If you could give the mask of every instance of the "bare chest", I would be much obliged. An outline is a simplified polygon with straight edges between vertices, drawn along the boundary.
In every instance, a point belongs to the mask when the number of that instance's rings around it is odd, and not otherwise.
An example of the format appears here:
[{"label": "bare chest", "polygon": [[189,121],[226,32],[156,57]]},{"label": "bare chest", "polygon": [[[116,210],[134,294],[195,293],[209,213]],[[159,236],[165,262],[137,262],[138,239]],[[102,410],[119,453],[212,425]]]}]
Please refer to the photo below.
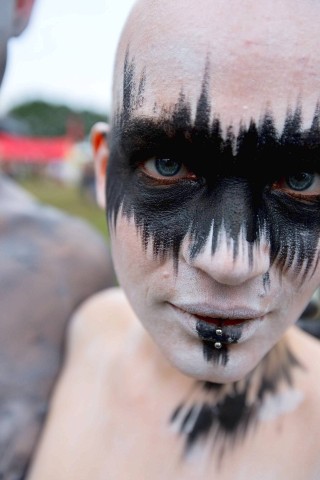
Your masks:
[{"label": "bare chest", "polygon": [[318,453],[320,416],[318,412],[319,395],[310,394],[315,391],[313,377],[303,382],[296,382],[294,388],[277,389],[281,395],[268,394],[256,409],[256,396],[252,402],[249,395],[243,395],[244,390],[233,388],[222,396],[214,388],[200,384],[168,368],[159,369],[151,355],[144,356],[141,362],[136,359],[135,368],[131,368],[132,362],[120,362],[118,357],[112,362],[97,362],[97,343],[86,356],[87,362],[71,362],[59,383],[35,466],[34,473],[28,480],[68,480],[72,479],[87,480],[161,480],[205,480],[209,479],[230,480],[284,480],[320,480],[320,462]]},{"label": "bare chest", "polygon": [[244,480],[249,478],[260,480],[282,480],[286,478],[293,480],[317,480],[319,476],[315,462],[315,451],[312,439],[301,432],[300,426],[290,414],[279,419],[262,419],[237,434],[211,430],[207,435],[200,436],[188,449],[188,438],[182,424],[171,421],[176,405],[175,399],[151,393],[128,392],[124,390],[122,395],[110,394],[103,401],[84,396],[81,400],[86,403],[86,408],[79,411],[73,407],[64,417],[63,426],[67,435],[55,440],[55,452],[57,456],[55,478],[63,480],[73,478],[105,480],[134,480],[149,479],[186,480],[214,478],[221,480]]}]

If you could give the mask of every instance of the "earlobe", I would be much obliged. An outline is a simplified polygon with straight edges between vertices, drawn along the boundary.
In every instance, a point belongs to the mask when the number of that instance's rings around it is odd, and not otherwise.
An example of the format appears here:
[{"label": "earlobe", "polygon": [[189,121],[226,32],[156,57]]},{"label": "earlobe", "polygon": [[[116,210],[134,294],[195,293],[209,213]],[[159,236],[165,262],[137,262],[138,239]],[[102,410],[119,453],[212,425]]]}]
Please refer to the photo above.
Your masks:
[{"label": "earlobe", "polygon": [[91,144],[93,152],[95,172],[96,182],[96,194],[97,202],[100,207],[104,209],[106,208],[106,199],[105,195],[106,181],[106,175],[107,165],[109,157],[108,137],[109,131],[109,127],[106,123],[100,122],[93,126],[91,133]]}]

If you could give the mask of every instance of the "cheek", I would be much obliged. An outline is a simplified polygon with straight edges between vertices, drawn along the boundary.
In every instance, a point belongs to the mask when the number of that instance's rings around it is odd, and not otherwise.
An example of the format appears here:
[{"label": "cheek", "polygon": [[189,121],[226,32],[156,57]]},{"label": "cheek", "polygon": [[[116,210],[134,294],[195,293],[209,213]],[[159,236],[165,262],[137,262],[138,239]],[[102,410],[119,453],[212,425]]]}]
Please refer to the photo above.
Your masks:
[{"label": "cheek", "polygon": [[172,260],[162,260],[154,255],[152,244],[150,242],[144,247],[143,240],[134,223],[119,215],[116,230],[110,229],[113,261],[118,280],[126,295],[133,309],[142,322],[146,321],[154,311],[159,299],[161,304],[163,296],[168,297],[168,291],[173,290],[175,280],[173,264]]},{"label": "cheek", "polygon": [[281,295],[283,300],[282,305],[282,315],[284,320],[287,317],[297,319],[308,304],[312,295],[320,285],[320,266],[317,265],[318,261],[317,258],[305,279],[301,274],[295,274],[294,270],[285,273],[280,280],[279,285],[279,291],[282,291]]},{"label": "cheek", "polygon": [[317,266],[316,270],[314,271],[312,276],[304,282],[303,283],[298,291],[298,296],[300,292],[300,294],[303,298],[305,305],[309,302],[311,297],[316,290],[320,287],[320,266]]},{"label": "cheek", "polygon": [[158,261],[154,257],[150,243],[144,247],[142,238],[133,220],[129,220],[119,214],[116,227],[110,230],[111,236],[112,255],[116,272],[120,283],[126,290],[131,289],[134,291],[138,289],[146,283],[147,279],[158,266]]},{"label": "cheek", "polygon": [[115,227],[110,230],[112,253],[115,269],[121,284],[122,282],[122,277],[131,277],[134,271],[137,273],[136,264],[141,265],[144,260],[144,253],[142,243],[139,237],[135,226],[133,222],[129,222],[121,216],[119,216]]}]

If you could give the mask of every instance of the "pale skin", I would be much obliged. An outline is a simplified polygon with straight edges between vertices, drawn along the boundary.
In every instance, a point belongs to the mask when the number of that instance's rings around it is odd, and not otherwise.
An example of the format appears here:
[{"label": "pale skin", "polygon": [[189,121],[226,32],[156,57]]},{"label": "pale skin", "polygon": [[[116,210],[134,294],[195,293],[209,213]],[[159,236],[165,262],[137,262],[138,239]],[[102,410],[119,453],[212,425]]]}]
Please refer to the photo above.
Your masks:
[{"label": "pale skin", "polygon": [[[96,292],[115,284],[112,265],[105,239],[79,219],[64,214],[39,202],[0,172],[0,343],[0,479],[24,479],[47,413],[48,402],[62,362],[66,324],[79,304]],[[0,86],[5,72],[8,42],[11,37],[20,35],[28,24],[35,0],[2,0],[0,8]]]},{"label": "pale skin", "polygon": [[[320,282],[318,266],[319,243],[316,237],[311,272],[303,277],[298,253],[293,257],[292,268],[282,269],[272,259],[272,245],[266,230],[250,251],[249,238],[240,230],[237,255],[234,251],[235,240],[229,235],[227,216],[218,236],[214,253],[211,247],[219,217],[217,209],[211,230],[197,255],[191,256],[192,235],[184,235],[177,255],[178,269],[174,268],[172,256],[155,257],[151,238],[144,248],[136,222],[142,210],[134,210],[135,217],[127,214],[123,202],[115,227],[111,225],[113,257],[122,290],[115,289],[92,298],[75,315],[68,335],[68,356],[52,401],[51,411],[30,479],[126,479],[188,479],[220,478],[224,480],[261,479],[316,480],[320,475],[319,446],[320,350],[318,341],[293,326]],[[115,68],[114,97],[114,119],[122,102],[123,67],[128,45],[138,83],[143,71],[145,76],[142,100],[135,103],[131,113],[133,119],[163,120],[176,103],[182,89],[194,121],[206,67],[208,72],[206,84],[210,104],[219,117],[224,132],[232,122],[235,129],[271,110],[276,128],[282,130],[288,108],[295,109],[298,99],[303,109],[302,130],[310,128],[320,91],[320,65],[317,49],[320,8],[315,2],[260,2],[214,1],[184,2],[184,8],[177,2],[155,2],[143,0],[133,10],[120,41]],[[178,433],[181,423],[168,421],[180,402],[204,402],[209,394],[197,390],[190,394],[198,380],[220,385],[209,398],[219,417],[230,388],[235,395],[245,391],[246,405],[255,407],[255,420],[237,442],[234,433],[215,434],[213,430],[206,438],[195,442],[192,449],[183,455],[184,435]],[[195,320],[206,316],[205,325],[222,324],[222,330],[242,323],[247,316],[253,330],[243,330],[239,340],[227,348],[227,361],[213,363],[204,358],[203,342],[199,341]],[[164,195],[185,180],[194,189],[195,175],[184,165],[168,178],[159,169],[151,152],[138,166],[141,195],[146,181]],[[293,198],[298,209],[320,193],[319,175],[315,173],[310,184],[298,194],[286,179],[280,178],[271,184],[271,194],[285,194],[288,201]],[[295,359],[290,382],[282,380],[260,402],[258,393],[262,378],[273,378],[288,364],[283,352],[287,347]],[[100,189],[104,189],[104,169],[101,165],[108,153],[108,146],[102,146],[102,125],[93,132]],[[115,182],[114,165],[118,159],[111,146],[109,192]],[[127,75],[132,85],[134,77],[129,57]],[[158,227],[147,220],[150,232]],[[173,231],[167,226],[167,240]],[[118,124],[113,121],[114,136]],[[130,202],[139,197],[132,195]]]}]

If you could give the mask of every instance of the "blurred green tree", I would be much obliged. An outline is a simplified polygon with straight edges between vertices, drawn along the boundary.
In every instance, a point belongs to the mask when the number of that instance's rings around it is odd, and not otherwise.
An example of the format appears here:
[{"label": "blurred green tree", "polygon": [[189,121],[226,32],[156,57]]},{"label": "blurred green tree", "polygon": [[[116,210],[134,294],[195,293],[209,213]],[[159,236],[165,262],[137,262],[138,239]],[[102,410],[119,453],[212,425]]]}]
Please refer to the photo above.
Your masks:
[{"label": "blurred green tree", "polygon": [[76,110],[64,105],[52,104],[44,101],[37,100],[24,103],[16,106],[9,111],[7,116],[12,119],[23,121],[26,125],[30,135],[43,137],[62,136],[68,134],[76,139],[81,139],[89,133],[93,124],[98,121],[108,121],[108,117],[94,111],[84,110]]}]

